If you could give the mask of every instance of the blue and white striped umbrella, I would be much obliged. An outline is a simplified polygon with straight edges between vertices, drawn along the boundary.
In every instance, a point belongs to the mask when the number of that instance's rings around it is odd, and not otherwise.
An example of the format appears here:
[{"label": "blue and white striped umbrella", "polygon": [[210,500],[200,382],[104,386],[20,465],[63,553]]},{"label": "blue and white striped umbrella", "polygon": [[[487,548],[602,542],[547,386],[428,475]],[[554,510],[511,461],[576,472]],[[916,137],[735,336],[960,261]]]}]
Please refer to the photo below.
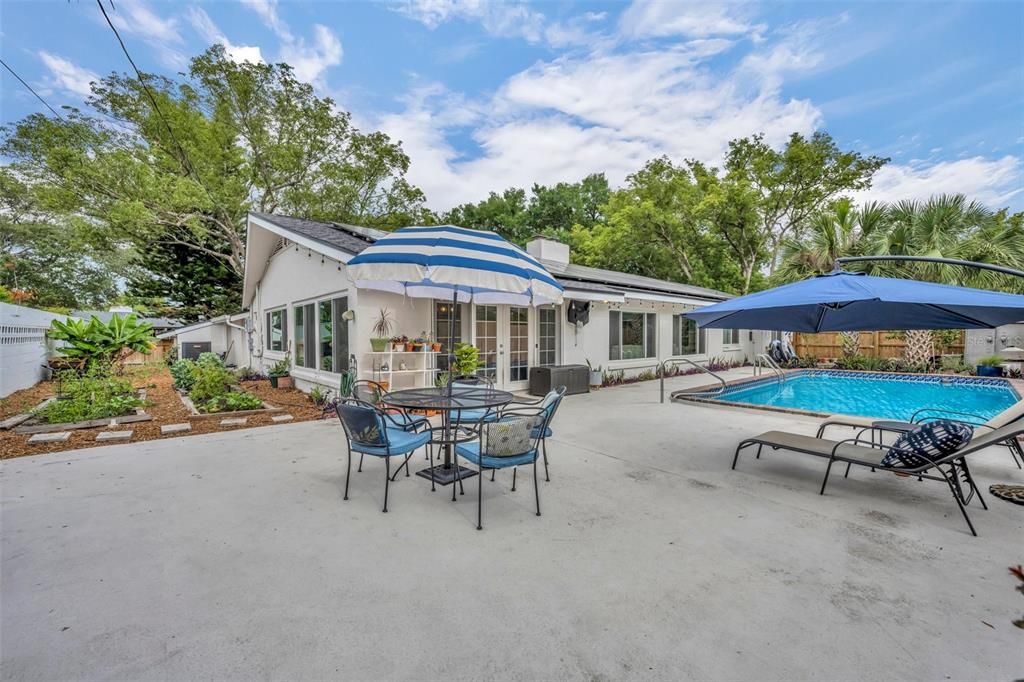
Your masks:
[{"label": "blue and white striped umbrella", "polygon": [[406,227],[384,236],[347,263],[348,278],[359,288],[379,290],[421,298],[449,299],[455,297],[461,302],[473,302],[481,304],[542,305],[562,302],[562,287],[536,259],[494,232],[445,225],[433,227]]}]

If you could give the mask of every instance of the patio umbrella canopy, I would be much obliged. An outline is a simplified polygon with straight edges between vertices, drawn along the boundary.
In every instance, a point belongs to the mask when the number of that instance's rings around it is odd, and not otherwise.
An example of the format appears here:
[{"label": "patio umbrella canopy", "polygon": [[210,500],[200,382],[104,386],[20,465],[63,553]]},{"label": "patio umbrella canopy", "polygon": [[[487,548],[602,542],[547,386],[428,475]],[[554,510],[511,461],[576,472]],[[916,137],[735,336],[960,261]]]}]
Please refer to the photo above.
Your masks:
[{"label": "patio umbrella canopy", "polygon": [[541,305],[562,302],[562,287],[537,260],[496,233],[446,225],[434,227],[405,227],[381,238],[347,263],[348,276],[357,288],[373,289],[420,298],[448,299],[455,296],[460,303],[473,302],[483,304]]},{"label": "patio umbrella canopy", "polygon": [[879,277],[839,270],[817,277],[732,299],[684,314],[702,327],[754,329],[803,332],[848,331],[991,328],[1024,320],[1024,296],[902,279]]}]

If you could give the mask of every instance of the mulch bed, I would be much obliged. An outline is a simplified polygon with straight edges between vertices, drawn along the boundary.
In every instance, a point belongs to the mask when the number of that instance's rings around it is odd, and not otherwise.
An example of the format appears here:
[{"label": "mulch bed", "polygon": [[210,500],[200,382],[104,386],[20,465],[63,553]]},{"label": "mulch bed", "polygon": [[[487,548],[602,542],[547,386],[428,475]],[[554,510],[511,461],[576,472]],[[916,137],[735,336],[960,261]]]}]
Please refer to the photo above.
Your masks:
[{"label": "mulch bed", "polygon": [[[28,444],[29,434],[16,434],[12,431],[0,431],[0,459],[106,445],[111,443],[95,442],[96,435],[103,430],[133,430],[132,442],[168,438],[185,437],[198,434],[272,425],[271,416],[291,414],[296,422],[318,419],[321,413],[305,393],[293,388],[273,389],[267,380],[241,383],[241,387],[273,406],[284,408],[284,411],[260,415],[249,415],[245,427],[222,427],[219,419],[190,419],[191,415],[174,389],[169,371],[164,367],[155,368],[147,367],[130,371],[135,388],[146,388],[147,405],[144,410],[153,417],[152,421],[125,425],[113,428],[95,428],[72,431],[69,441],[61,443]],[[17,392],[0,401],[0,420],[32,409],[47,397],[55,394],[55,382],[42,382],[34,386]],[[161,425],[187,422],[193,426],[188,433],[162,436],[160,430]],[[232,418],[232,412],[224,412],[222,418]]]}]

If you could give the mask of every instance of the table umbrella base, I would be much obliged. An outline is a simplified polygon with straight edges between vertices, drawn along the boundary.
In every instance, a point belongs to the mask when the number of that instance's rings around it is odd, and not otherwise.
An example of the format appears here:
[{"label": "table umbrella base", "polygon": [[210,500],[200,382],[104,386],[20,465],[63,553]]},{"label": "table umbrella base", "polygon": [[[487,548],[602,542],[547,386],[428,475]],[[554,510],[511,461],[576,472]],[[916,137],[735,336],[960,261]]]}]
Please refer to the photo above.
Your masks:
[{"label": "table umbrella base", "polygon": [[476,470],[461,466],[458,466],[458,477],[454,465],[445,466],[443,464],[432,467],[428,467],[416,472],[416,475],[422,477],[429,479],[433,479],[436,484],[444,485],[448,485],[453,483],[460,478],[465,480],[479,474]]}]

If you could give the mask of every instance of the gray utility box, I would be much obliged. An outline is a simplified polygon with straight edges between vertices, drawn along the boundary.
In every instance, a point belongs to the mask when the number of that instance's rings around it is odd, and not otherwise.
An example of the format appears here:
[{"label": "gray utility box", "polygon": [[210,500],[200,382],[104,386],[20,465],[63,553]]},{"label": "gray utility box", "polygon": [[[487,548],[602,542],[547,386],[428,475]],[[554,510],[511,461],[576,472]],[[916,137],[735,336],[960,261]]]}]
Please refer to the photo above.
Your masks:
[{"label": "gray utility box", "polygon": [[557,366],[530,367],[529,372],[529,394],[537,396],[543,396],[555,388],[564,385],[567,389],[566,394],[580,394],[589,392],[589,368],[585,365],[561,365]]}]

